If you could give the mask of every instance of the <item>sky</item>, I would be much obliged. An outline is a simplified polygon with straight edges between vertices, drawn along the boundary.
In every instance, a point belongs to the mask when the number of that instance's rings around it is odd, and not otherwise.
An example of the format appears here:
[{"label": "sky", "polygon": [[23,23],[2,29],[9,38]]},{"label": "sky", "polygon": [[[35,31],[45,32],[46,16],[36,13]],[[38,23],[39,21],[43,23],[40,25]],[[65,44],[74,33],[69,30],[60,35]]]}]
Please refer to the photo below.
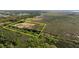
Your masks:
[{"label": "sky", "polygon": [[79,0],[0,0],[0,10],[79,10]]}]

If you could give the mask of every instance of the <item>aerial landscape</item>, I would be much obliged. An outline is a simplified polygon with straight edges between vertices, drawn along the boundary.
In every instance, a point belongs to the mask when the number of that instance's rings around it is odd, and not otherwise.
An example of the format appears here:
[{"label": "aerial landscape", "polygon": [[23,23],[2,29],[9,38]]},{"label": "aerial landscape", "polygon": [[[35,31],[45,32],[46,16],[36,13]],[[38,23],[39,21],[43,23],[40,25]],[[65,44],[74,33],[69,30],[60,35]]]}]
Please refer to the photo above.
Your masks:
[{"label": "aerial landscape", "polygon": [[79,48],[79,10],[0,10],[0,48]]}]

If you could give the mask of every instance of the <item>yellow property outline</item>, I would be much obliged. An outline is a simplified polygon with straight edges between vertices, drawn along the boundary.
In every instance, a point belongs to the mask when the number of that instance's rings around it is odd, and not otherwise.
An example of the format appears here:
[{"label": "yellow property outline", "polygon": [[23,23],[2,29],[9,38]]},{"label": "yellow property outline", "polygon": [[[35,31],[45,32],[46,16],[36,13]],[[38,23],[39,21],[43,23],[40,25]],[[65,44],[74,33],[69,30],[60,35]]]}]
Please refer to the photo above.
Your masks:
[{"label": "yellow property outline", "polygon": [[[14,31],[12,32],[17,32],[21,34],[30,36],[35,37],[37,37],[31,34],[26,33],[19,31],[8,28],[6,27],[10,25],[11,26],[21,21],[25,21],[23,19],[14,23],[12,23],[2,27],[3,28],[7,30]],[[33,22],[26,22],[28,23],[32,23],[39,24],[43,24],[44,25],[42,29],[41,29],[39,34],[36,36],[39,37],[40,36],[44,29],[45,29],[46,25],[45,23]]]}]

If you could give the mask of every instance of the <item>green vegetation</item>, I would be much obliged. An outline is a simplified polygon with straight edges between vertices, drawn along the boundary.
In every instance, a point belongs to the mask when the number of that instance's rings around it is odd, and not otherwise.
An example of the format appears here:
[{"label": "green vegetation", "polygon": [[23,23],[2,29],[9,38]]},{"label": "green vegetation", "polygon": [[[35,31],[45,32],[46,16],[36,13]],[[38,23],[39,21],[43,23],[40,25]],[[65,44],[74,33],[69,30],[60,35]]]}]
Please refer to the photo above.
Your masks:
[{"label": "green vegetation", "polygon": [[48,48],[56,47],[55,44],[57,40],[54,36],[51,36],[47,34],[48,35],[44,34],[41,34],[39,37],[35,36],[29,37],[27,34],[27,36],[23,34],[17,32],[13,32],[5,29],[3,27],[2,29],[1,27],[0,32],[1,30],[0,35],[1,33],[0,38],[0,47],[7,48],[5,47],[9,48],[8,47],[12,48],[15,47],[22,48],[20,47],[24,48],[27,47],[31,48],[29,47],[35,48],[35,47],[37,48],[42,47],[40,48],[45,48],[50,47]]},{"label": "green vegetation", "polygon": [[1,13],[0,11],[0,14],[3,16],[0,16],[0,48],[79,48],[79,13],[75,13],[70,11],[65,11],[67,12],[61,11],[62,12],[58,11],[4,11]]},{"label": "green vegetation", "polygon": [[[0,48],[56,48],[56,45],[55,44],[57,40],[57,38],[56,38],[52,35],[51,35],[44,33],[43,32],[45,28],[46,24],[38,22],[33,21],[32,18],[33,20],[35,16],[38,16],[38,14],[30,14],[32,15],[24,16],[15,16],[13,15],[12,17],[12,15],[8,17],[0,18],[1,19],[0,24],[3,23],[0,27]],[[23,28],[22,29],[15,26],[15,25],[20,23],[24,23],[24,21],[27,25],[27,23],[31,24],[35,24],[35,28],[34,26],[33,29]]]}]

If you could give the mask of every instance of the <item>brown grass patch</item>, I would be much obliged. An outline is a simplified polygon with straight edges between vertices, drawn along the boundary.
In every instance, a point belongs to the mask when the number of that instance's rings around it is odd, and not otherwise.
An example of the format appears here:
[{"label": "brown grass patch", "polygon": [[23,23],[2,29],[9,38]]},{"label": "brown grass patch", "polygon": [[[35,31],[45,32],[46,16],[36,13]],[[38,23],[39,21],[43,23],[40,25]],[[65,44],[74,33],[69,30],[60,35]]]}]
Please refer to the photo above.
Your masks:
[{"label": "brown grass patch", "polygon": [[37,24],[29,23],[21,23],[14,25],[19,28],[26,28],[31,29]]}]

